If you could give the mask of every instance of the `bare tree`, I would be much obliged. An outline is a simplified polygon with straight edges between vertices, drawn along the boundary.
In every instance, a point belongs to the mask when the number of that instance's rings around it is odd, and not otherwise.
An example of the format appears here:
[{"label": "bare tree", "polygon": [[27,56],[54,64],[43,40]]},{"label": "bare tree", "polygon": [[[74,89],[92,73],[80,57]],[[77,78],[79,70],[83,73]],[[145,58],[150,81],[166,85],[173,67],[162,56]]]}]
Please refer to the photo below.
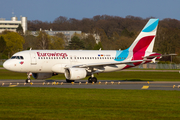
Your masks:
[{"label": "bare tree", "polygon": [[37,41],[38,39],[37,48],[40,49],[44,49],[42,50],[50,48],[49,47],[49,38],[45,31],[40,31],[38,36],[36,37],[38,38]]}]

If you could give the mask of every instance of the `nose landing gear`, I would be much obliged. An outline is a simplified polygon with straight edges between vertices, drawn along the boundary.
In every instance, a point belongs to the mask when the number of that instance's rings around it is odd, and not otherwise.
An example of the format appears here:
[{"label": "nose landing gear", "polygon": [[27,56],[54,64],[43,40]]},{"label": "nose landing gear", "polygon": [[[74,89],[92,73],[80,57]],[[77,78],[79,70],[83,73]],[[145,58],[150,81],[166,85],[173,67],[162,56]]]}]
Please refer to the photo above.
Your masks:
[{"label": "nose landing gear", "polygon": [[28,83],[32,82],[31,81],[30,76],[31,78],[32,73],[30,72],[28,73],[27,74],[27,78],[25,82]]}]

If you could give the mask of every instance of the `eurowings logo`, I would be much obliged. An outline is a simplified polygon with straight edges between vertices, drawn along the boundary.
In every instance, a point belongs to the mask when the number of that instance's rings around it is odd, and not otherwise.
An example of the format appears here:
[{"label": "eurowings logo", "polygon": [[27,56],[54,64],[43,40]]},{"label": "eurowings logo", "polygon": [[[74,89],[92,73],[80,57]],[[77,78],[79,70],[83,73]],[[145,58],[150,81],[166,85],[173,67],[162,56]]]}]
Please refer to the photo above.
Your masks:
[{"label": "eurowings logo", "polygon": [[22,64],[21,65],[25,62],[22,61],[18,63]]},{"label": "eurowings logo", "polygon": [[55,53],[57,52],[51,53],[43,53],[37,52],[38,57],[46,57],[47,56],[49,57],[53,56],[51,57],[57,56],[58,57],[62,56],[63,58],[69,56],[65,53]]}]

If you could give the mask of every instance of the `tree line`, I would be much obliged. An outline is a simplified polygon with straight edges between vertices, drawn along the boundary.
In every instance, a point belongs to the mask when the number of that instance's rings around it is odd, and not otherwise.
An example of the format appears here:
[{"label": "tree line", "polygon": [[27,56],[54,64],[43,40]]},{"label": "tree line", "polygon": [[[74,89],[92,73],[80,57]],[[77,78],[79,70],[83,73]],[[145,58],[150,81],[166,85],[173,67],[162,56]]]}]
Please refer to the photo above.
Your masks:
[{"label": "tree line", "polygon": [[[150,18],[148,18],[144,19],[140,17],[128,16],[124,18],[118,16],[100,15],[102,16],[98,15],[91,18],[84,18],[81,20],[76,19],[72,18],[69,18],[61,16],[57,18],[52,22],[44,22],[37,20],[28,21],[28,29],[31,31],[38,31],[40,28],[45,29],[52,29],[57,31],[66,30],[79,30],[83,32],[84,33],[89,33],[96,34],[100,35],[101,39],[101,42],[104,49],[108,50],[113,49],[111,50],[118,49],[124,49],[128,47],[133,41],[139,33]],[[180,21],[175,19],[165,18],[167,19],[160,20],[158,27],[158,29],[155,46],[154,49],[158,52],[164,54],[172,53],[176,53],[179,54],[180,52]]]},{"label": "tree line", "polygon": [[64,34],[60,33],[56,34],[53,36],[48,35],[45,30],[39,31],[38,30],[37,35],[32,35],[32,31],[28,31],[24,34],[22,33],[22,29],[19,29],[21,30],[16,32],[8,31],[3,31],[0,35],[0,59],[6,59],[10,57],[15,53],[24,50],[34,49],[51,50],[61,50],[65,49],[72,50],[87,49],[85,50],[98,49],[103,47],[100,44],[100,43],[96,45],[96,42],[93,36],[91,35],[90,34],[85,37],[84,38],[84,34],[74,34],[69,43],[67,39],[67,38]]},{"label": "tree line", "polygon": [[[60,16],[52,22],[45,22],[37,20],[28,21],[28,31],[38,31],[41,29],[46,30],[52,29],[53,31],[78,30],[82,31],[82,33],[90,33],[87,38],[80,35],[76,35],[72,37],[72,41],[68,44],[67,43],[66,37],[62,35],[58,35],[51,37],[47,35],[39,34],[36,36],[31,35],[30,32],[28,32],[23,36],[24,42],[19,50],[24,49],[29,49],[31,46],[34,49],[96,49],[102,48],[105,50],[112,50],[125,49],[129,47],[140,32],[144,26],[150,18],[144,19],[140,17],[131,16],[127,16],[124,18],[117,16],[102,15],[98,15],[91,18],[84,18],[81,20]],[[175,53],[179,55],[180,53],[180,21],[175,19],[167,18],[159,21],[158,30],[155,43],[154,50],[159,53],[164,54]],[[101,40],[100,44],[96,44],[94,39],[93,34],[96,34],[100,36]],[[44,41],[38,42],[43,39],[45,41],[47,40],[46,45]],[[42,31],[38,33],[44,33]],[[57,46],[61,46],[60,48]],[[43,48],[43,46],[47,46],[45,47]]]}]

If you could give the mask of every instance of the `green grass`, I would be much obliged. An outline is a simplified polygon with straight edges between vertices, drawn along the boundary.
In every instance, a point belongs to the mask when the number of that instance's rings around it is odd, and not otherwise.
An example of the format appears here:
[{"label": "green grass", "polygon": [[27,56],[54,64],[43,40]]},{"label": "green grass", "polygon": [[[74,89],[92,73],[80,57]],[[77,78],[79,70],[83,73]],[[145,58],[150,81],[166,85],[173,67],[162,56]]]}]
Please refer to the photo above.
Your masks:
[{"label": "green grass", "polygon": [[63,120],[68,119],[70,120],[75,119],[98,120],[96,119],[102,120],[107,119],[105,120],[131,119],[139,119],[137,120],[146,119],[158,119],[156,120],[165,119],[180,119],[180,98],[179,91],[173,91],[139,90],[120,90],[98,89],[76,89],[54,88],[32,88],[28,87],[24,88],[4,88],[0,87],[0,97],[1,95],[0,104],[0,119],[4,120],[5,119],[61,119]]},{"label": "green grass", "polygon": [[[99,78],[97,79],[100,80],[131,80],[142,81],[140,80],[149,81],[180,81],[180,76],[179,72],[156,72],[138,71],[120,71],[116,72],[104,73],[99,73],[99,75],[95,74],[95,77]],[[22,73],[12,72],[4,69],[0,69],[0,79],[26,79],[27,77],[26,73]],[[60,80],[58,79],[63,79],[65,80],[64,74],[60,74],[56,76],[54,76],[51,78],[48,79]],[[88,77],[84,79],[85,80],[89,79],[88,78]]]},{"label": "green grass", "polygon": [[132,80],[139,81],[143,80],[148,81],[146,80],[151,81],[180,81],[180,74],[177,72],[154,72],[138,71],[121,71],[119,72],[105,73],[99,74],[101,75],[97,75],[95,76],[99,79],[106,80]]}]

